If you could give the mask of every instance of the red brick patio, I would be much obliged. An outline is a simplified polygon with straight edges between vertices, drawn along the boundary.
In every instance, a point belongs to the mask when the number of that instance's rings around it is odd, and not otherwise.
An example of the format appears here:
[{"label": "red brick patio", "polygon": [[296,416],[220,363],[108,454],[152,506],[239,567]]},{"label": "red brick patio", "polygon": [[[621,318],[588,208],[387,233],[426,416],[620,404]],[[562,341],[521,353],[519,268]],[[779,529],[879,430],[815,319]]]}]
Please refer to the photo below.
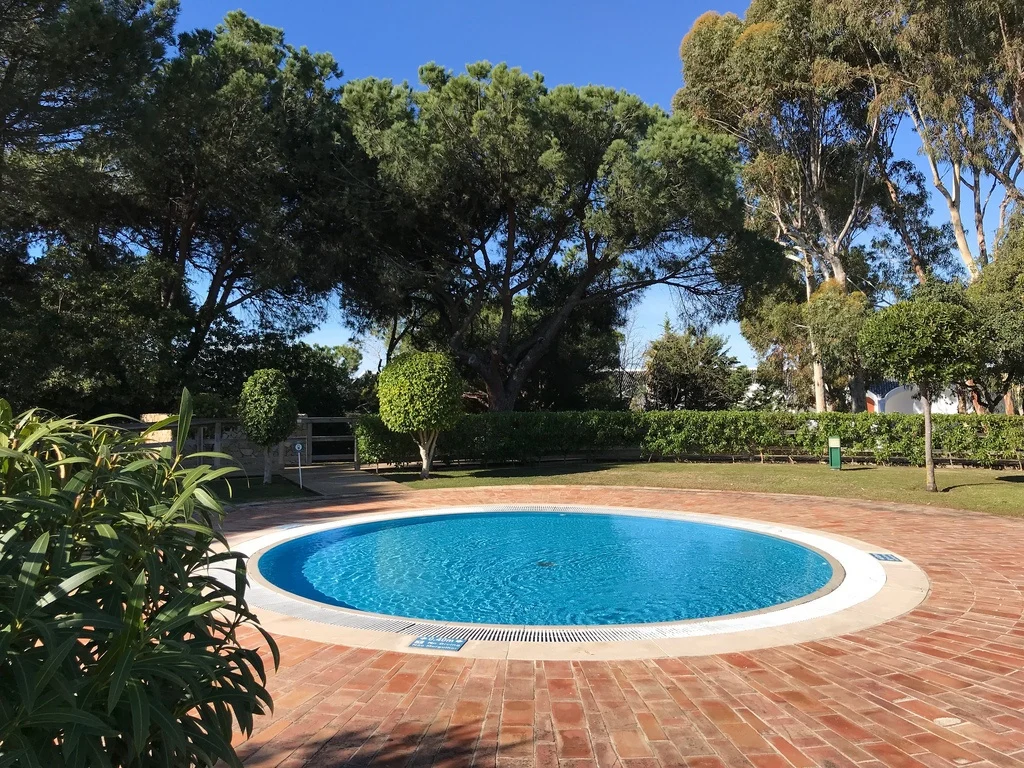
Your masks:
[{"label": "red brick patio", "polygon": [[233,532],[378,509],[531,501],[664,508],[723,514],[809,527],[858,538],[905,555],[927,572],[933,589],[925,602],[910,614],[863,632],[822,641],[744,653],[680,659],[552,662],[474,660],[356,649],[279,636],[283,664],[269,684],[277,707],[238,748],[247,766],[481,766],[559,768],[687,766],[691,768],[754,766],[761,768],[914,768],[922,766],[1024,766],[1024,521],[908,506],[797,497],[649,489],[523,486],[400,494],[388,500],[356,502],[305,510],[283,506],[237,511],[228,529]]}]

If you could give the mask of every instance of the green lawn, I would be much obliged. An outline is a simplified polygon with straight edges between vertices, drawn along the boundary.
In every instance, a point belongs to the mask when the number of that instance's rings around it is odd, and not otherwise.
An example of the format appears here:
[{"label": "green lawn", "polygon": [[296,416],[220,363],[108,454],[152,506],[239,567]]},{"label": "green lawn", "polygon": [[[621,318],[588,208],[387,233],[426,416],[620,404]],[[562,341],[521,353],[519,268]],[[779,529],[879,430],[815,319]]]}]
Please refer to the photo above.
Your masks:
[{"label": "green lawn", "polygon": [[928,493],[923,490],[925,475],[923,468],[851,466],[837,472],[816,464],[702,463],[567,463],[536,466],[437,471],[432,479],[423,481],[413,472],[390,472],[385,476],[415,488],[442,488],[518,484],[577,484],[709,489],[800,494],[910,503],[939,507],[964,509],[1024,518],[1024,471],[947,468],[937,470],[937,480],[942,493]]},{"label": "green lawn", "polygon": [[[220,498],[231,504],[238,504],[268,500],[295,499],[317,496],[307,489],[302,489],[296,484],[283,476],[273,475],[271,485],[262,485],[262,475],[247,477],[239,475],[213,483],[213,489]],[[230,495],[227,487],[230,481]]]}]

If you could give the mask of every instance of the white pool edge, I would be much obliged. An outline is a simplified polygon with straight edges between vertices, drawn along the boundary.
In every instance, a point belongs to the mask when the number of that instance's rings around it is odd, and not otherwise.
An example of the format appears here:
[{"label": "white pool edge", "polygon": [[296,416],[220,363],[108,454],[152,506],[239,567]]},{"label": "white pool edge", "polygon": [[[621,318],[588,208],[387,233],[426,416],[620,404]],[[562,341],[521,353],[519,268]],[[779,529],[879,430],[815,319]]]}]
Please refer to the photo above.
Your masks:
[{"label": "white pool edge", "polygon": [[[563,641],[579,644],[691,639],[757,633],[775,645],[792,625],[815,623],[844,613],[875,599],[887,584],[887,568],[870,551],[888,552],[857,541],[855,545],[823,533],[795,527],[738,518],[679,511],[558,504],[495,504],[447,507],[356,515],[315,524],[280,527],[232,548],[251,557],[285,541],[328,530],[375,522],[428,516],[498,512],[544,512],[616,514],[691,521],[771,535],[816,549],[838,562],[846,574],[839,585],[827,593],[801,603],[737,616],[654,624],[569,627],[533,627],[441,622],[378,615],[336,607],[301,598],[271,585],[259,574],[258,557],[250,561],[250,586],[247,600],[252,607],[303,622],[324,624],[355,632],[357,636],[387,634],[406,637],[424,634],[459,637],[493,645],[486,630],[504,630],[497,638],[513,644],[532,644],[529,637],[536,636],[539,644],[549,644],[552,631],[566,635]],[[927,580],[918,568],[901,556],[899,572],[916,571],[920,577],[911,579],[914,604],[919,603],[927,593]],[[863,622],[831,621],[834,626],[843,628]],[[380,645],[393,648],[394,642],[385,638]]]}]

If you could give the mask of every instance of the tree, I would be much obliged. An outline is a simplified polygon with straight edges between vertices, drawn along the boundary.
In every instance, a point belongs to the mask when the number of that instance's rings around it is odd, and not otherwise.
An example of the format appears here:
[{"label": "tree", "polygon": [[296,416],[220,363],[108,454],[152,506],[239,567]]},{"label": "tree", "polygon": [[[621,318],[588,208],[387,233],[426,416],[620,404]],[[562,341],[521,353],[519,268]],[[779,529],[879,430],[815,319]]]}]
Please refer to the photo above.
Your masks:
[{"label": "tree", "polygon": [[162,311],[180,311],[189,321],[172,349],[179,375],[187,380],[215,324],[242,311],[256,316],[262,326],[293,332],[308,329],[320,319],[318,308],[343,274],[342,264],[357,250],[354,233],[362,226],[351,217],[359,152],[346,128],[339,102],[339,68],[332,56],[288,46],[282,32],[235,11],[217,29],[182,33],[177,40],[178,55],[165,61],[151,79],[144,110],[116,154],[124,182],[113,186],[111,205],[122,212],[121,229],[134,246],[162,268],[156,301]]},{"label": "tree", "polygon": [[247,435],[252,442],[264,448],[264,484],[271,484],[271,466],[270,448],[287,439],[296,426],[298,415],[298,408],[284,375],[281,371],[274,369],[261,369],[254,372],[244,384],[238,403],[239,419]]},{"label": "tree", "polygon": [[[491,410],[512,410],[525,383],[579,307],[629,296],[655,284],[667,284],[724,310],[745,278],[756,279],[760,250],[743,229],[743,212],[736,186],[734,146],[730,140],[697,127],[685,113],[670,117],[631,94],[597,86],[547,88],[540,74],[529,75],[509,66],[478,62],[459,76],[432,63],[419,69],[423,90],[372,78],[347,84],[343,98],[356,138],[377,165],[376,188],[389,217],[383,224],[369,278],[345,286],[347,306],[383,325],[398,317],[436,326],[432,334],[483,382]],[[538,313],[519,314],[517,299],[534,296],[552,279],[565,287],[559,301]],[[494,333],[477,334],[482,322],[494,323]]]},{"label": "tree", "polygon": [[[846,0],[834,4],[849,35],[858,38],[863,65],[870,68],[879,86],[873,111],[905,115],[913,126],[936,191],[948,210],[952,234],[970,280],[976,280],[988,263],[996,259],[998,248],[1011,222],[1013,211],[1024,199],[1018,181],[1024,164],[1024,8],[1015,0]],[[996,235],[991,238],[991,219],[996,218]],[[997,204],[999,214],[990,217],[989,208]]]},{"label": "tree", "polygon": [[932,446],[932,400],[951,384],[969,377],[979,358],[978,330],[970,313],[959,304],[920,299],[898,303],[881,311],[867,320],[859,338],[860,349],[869,367],[899,382],[917,385],[924,410],[924,432],[926,471],[926,490],[937,491]]},{"label": "tree", "polygon": [[978,279],[967,288],[966,297],[981,329],[980,337],[983,345],[982,359],[984,363],[972,378],[973,388],[986,407],[991,409],[999,399],[1003,399],[1005,412],[1011,416],[1018,411],[1020,400],[1016,394],[1024,382],[1024,222],[1019,221],[1012,226],[1008,237],[1001,243],[999,260],[987,266]]},{"label": "tree", "polygon": [[862,291],[845,292],[834,281],[827,281],[820,286],[802,308],[804,321],[807,331],[815,341],[825,368],[836,378],[845,378],[848,389],[850,380],[865,369],[858,348],[858,336],[872,309],[868,296]]},{"label": "tree", "polygon": [[244,331],[223,323],[212,330],[210,343],[196,362],[194,378],[201,393],[229,407],[217,414],[209,413],[201,414],[226,416],[237,399],[246,379],[258,370],[271,368],[279,370],[284,374],[300,413],[312,416],[336,416],[358,409],[362,403],[362,389],[367,383],[355,374],[361,363],[361,353],[356,347],[349,345],[329,347],[301,342],[272,331]]},{"label": "tree", "polygon": [[33,214],[45,189],[59,186],[66,165],[49,162],[93,135],[110,133],[131,119],[143,91],[141,84],[163,53],[175,21],[177,6],[174,2],[143,0],[43,0],[39,2],[9,2],[0,4],[0,250],[25,245],[43,227]]},{"label": "tree", "polygon": [[647,352],[646,373],[649,394],[648,407],[653,410],[687,410],[704,411],[728,409],[735,406],[742,400],[751,381],[750,373],[735,358],[727,353],[725,338],[691,327],[681,333],[675,332],[666,319],[662,336],[652,342]]},{"label": "tree", "polygon": [[[743,186],[752,220],[802,266],[808,299],[822,279],[832,279],[842,292],[848,289],[853,243],[872,224],[879,193],[874,173],[875,158],[886,153],[895,132],[884,120],[885,113],[869,111],[877,90],[867,68],[854,66],[854,49],[841,30],[830,0],[782,0],[751,3],[744,20],[732,14],[706,13],[698,19],[681,43],[684,85],[674,98],[675,109],[691,111],[702,123],[737,138],[744,161]],[[809,337],[817,410],[825,410],[825,379],[814,334]],[[848,382],[854,410],[866,409],[863,371],[856,369]]]},{"label": "tree", "polygon": [[[97,158],[90,149],[130,125],[146,93],[145,82],[170,41],[177,7],[174,2],[136,0],[44,0],[0,3],[0,307],[0,387],[14,402],[93,416],[113,410],[132,412],[153,404],[149,396],[164,384],[157,346],[173,323],[170,317],[157,317],[148,305],[149,276],[134,257],[118,247],[96,202],[110,169],[109,157]],[[169,407],[174,389],[164,389],[162,407]]]},{"label": "tree", "polygon": [[378,382],[378,391],[380,403],[380,416],[386,427],[394,432],[412,434],[420,449],[422,478],[429,478],[439,432],[452,428],[457,422],[462,410],[463,383],[452,360],[442,353],[414,352],[398,356],[381,371]]},{"label": "tree", "polygon": [[339,70],[332,57],[289,47],[282,32],[233,12],[219,28],[172,35],[175,1],[65,0],[58,2],[0,3],[0,303],[13,311],[0,313],[0,384],[14,400],[90,415],[111,411],[165,410],[183,384],[203,386],[197,362],[222,326],[299,336],[320,321],[327,297],[360,252],[363,223],[359,210],[363,155],[346,128],[340,104]]}]

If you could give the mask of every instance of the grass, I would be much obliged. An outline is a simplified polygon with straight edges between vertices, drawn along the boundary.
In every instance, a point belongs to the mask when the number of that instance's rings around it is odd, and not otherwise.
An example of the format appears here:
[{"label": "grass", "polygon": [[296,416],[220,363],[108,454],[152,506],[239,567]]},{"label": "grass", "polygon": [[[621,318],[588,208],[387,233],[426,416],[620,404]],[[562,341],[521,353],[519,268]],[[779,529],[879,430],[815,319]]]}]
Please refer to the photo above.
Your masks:
[{"label": "grass", "polygon": [[924,490],[925,474],[922,468],[900,467],[849,466],[838,472],[817,464],[703,463],[667,463],[571,463],[437,471],[430,480],[423,481],[414,472],[389,472],[385,476],[414,488],[453,488],[492,485],[537,484],[636,486],[784,493],[872,500],[970,510],[1008,516],[1024,517],[1024,471],[946,468],[936,471],[940,493],[929,493]]},{"label": "grass", "polygon": [[[212,484],[213,489],[221,499],[233,504],[240,504],[261,501],[312,497],[317,495],[308,489],[302,489],[292,481],[280,475],[273,475],[271,485],[262,484],[262,475],[247,477],[243,475],[230,476],[227,480],[220,480]],[[230,496],[227,483],[230,482]]]}]

